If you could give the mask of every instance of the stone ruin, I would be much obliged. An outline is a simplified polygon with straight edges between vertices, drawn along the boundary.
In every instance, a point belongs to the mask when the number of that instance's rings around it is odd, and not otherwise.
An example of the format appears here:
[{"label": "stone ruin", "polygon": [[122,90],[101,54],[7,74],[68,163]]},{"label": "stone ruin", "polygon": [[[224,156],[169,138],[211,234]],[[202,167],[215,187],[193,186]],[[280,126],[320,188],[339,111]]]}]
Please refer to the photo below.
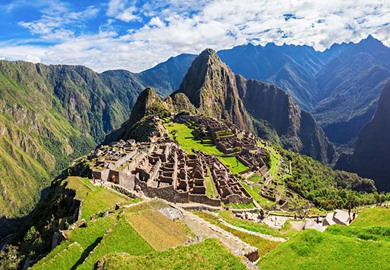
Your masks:
[{"label": "stone ruin", "polygon": [[[177,145],[175,143],[163,141],[139,143],[132,141],[123,141],[111,145],[107,147],[101,147],[90,156],[95,158],[96,162],[92,169],[93,178],[96,180],[107,181],[111,181],[130,189],[136,189],[141,190],[147,197],[158,197],[172,202],[185,203],[193,202],[216,206],[220,206],[221,202],[226,203],[243,203],[247,204],[253,201],[251,197],[227,168],[214,157],[197,151],[195,155],[189,155]],[[210,177],[218,192],[217,198],[209,198],[206,194],[206,190],[205,177]]]}]

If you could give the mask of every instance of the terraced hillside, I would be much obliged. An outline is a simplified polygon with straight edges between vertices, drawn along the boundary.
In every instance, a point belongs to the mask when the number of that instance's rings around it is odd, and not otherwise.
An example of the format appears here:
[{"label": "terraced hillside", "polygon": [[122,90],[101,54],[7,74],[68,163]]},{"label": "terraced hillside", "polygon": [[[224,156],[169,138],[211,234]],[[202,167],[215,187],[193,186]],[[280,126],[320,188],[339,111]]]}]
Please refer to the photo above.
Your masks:
[{"label": "terraced hillside", "polygon": [[[246,269],[241,261],[231,253],[216,240],[208,240],[189,246],[182,246],[195,236],[183,221],[174,221],[163,215],[161,210],[169,208],[169,205],[162,201],[155,201],[142,202],[138,199],[131,199],[107,187],[93,185],[90,180],[77,177],[70,177],[63,181],[68,187],[76,192],[75,200],[79,200],[82,202],[79,216],[82,218],[63,231],[65,239],[56,247],[30,269],[91,269],[96,265],[104,262],[107,269],[114,269],[140,264],[148,260],[138,269],[147,269],[149,264],[160,265],[160,269],[167,267],[167,263],[172,263],[169,258],[177,262],[169,266],[186,264],[192,269],[204,268],[206,265],[213,269],[227,268]],[[187,260],[193,253],[200,260]],[[120,209],[115,210],[115,205],[121,205]],[[65,223],[69,219],[63,219],[64,227]],[[132,258],[130,263],[127,258]]]}]

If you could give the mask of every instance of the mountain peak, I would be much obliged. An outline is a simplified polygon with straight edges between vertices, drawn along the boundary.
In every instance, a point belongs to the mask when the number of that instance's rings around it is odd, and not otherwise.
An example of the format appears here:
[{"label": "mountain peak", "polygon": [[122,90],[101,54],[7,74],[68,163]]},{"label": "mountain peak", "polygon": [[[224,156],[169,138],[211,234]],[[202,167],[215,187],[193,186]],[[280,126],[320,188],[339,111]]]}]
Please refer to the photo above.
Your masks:
[{"label": "mountain peak", "polygon": [[160,98],[157,94],[156,91],[151,88],[147,88],[142,91],[138,97],[131,114],[130,117],[129,121],[129,125],[131,126],[137,122],[143,117],[147,114],[148,109],[149,109],[153,106],[157,105],[161,105],[163,103]]},{"label": "mountain peak", "polygon": [[251,124],[242,102],[239,97],[235,75],[225,63],[224,64],[215,51],[211,49],[205,49],[193,62],[177,92],[172,95],[179,93],[184,93],[195,107],[198,108],[200,113],[212,117],[220,119],[225,119],[234,123],[238,126],[244,129],[248,129]]}]

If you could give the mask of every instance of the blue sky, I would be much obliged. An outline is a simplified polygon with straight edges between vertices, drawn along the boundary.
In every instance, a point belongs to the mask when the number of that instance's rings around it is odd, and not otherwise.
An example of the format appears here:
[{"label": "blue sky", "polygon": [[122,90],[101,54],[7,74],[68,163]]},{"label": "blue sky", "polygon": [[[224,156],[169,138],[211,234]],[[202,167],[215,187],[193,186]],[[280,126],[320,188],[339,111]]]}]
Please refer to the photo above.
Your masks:
[{"label": "blue sky", "polygon": [[248,43],[264,45],[270,42],[312,46],[318,50],[324,50],[334,43],[349,42],[357,42],[371,34],[388,46],[390,45],[390,1],[386,0],[363,1],[359,0],[296,0],[292,1],[280,0],[192,0],[188,1],[174,0],[159,1],[113,0],[96,1],[86,0],[0,0],[0,59],[15,60],[23,60],[48,64],[78,64],[87,66],[99,72],[110,69],[125,69],[135,72],[139,72],[180,53],[199,53],[205,48],[224,49]]}]

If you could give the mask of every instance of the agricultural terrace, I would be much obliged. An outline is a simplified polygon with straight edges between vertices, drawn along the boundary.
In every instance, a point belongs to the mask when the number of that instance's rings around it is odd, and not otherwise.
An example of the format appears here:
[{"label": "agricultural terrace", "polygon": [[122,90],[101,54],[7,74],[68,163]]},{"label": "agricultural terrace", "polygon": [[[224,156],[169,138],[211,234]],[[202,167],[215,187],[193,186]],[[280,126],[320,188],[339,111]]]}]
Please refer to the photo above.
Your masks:
[{"label": "agricultural terrace", "polygon": [[181,223],[172,221],[157,211],[156,212],[154,204],[144,203],[131,207],[125,210],[125,215],[128,221],[137,232],[156,250],[163,250],[181,245],[190,238],[188,234],[189,229],[185,227],[185,225]]},{"label": "agricultural terrace", "polygon": [[201,269],[219,269],[247,269],[240,259],[232,254],[215,239],[207,239],[199,243],[187,246],[181,246],[177,248],[168,250],[161,252],[155,252],[142,256],[136,257],[123,254],[110,254],[105,257],[106,262],[104,268],[108,270],[113,269],[137,269],[141,270],[146,269],[162,270],[169,269],[192,269],[196,270]]},{"label": "agricultural terrace", "polygon": [[82,200],[82,210],[81,208],[82,215],[81,219],[89,220],[91,216],[105,211],[114,209],[116,203],[127,204],[134,203],[141,200],[139,199],[131,199],[118,193],[109,190],[101,186],[94,186],[88,179],[77,177],[69,177],[65,180],[67,183],[67,188],[76,190],[76,195],[75,199]]}]

